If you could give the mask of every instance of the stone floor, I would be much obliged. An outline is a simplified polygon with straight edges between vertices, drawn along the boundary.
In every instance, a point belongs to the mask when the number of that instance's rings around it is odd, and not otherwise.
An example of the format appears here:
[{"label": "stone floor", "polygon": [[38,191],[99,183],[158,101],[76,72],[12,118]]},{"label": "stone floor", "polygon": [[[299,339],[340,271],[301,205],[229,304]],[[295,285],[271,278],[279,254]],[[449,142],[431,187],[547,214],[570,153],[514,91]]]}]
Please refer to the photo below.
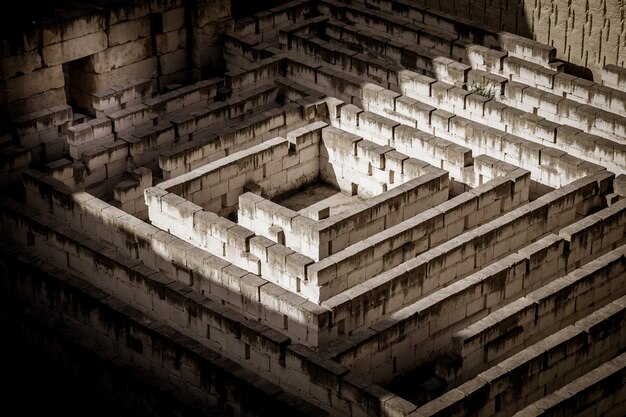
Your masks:
[{"label": "stone floor", "polygon": [[281,198],[274,199],[274,201],[290,209],[298,212],[303,215],[314,218],[314,214],[329,207],[329,216],[336,214],[363,200],[357,196],[350,196],[325,183],[318,183],[310,185],[294,194]]}]

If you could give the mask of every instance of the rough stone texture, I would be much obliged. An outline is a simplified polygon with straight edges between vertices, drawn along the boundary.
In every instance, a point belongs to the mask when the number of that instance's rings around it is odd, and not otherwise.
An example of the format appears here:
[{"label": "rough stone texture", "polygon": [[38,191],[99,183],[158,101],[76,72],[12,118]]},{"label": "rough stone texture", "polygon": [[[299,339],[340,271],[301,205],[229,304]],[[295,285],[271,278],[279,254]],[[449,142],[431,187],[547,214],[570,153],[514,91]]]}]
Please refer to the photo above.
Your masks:
[{"label": "rough stone texture", "polygon": [[10,103],[20,99],[24,99],[40,93],[59,88],[64,86],[63,68],[59,65],[53,66],[39,69],[28,74],[17,76],[6,81],[6,100]]},{"label": "rough stone texture", "polygon": [[[568,69],[580,76],[591,76],[596,82],[600,80],[603,66],[610,63],[624,67],[624,34],[623,29],[626,6],[621,0],[607,0],[601,4],[592,2],[544,2],[524,1],[519,6],[507,0],[499,0],[488,3],[455,2],[447,3],[436,0],[424,0],[424,5],[438,9],[481,25],[485,25],[496,30],[504,30],[556,47],[557,57],[569,63]],[[584,67],[589,68],[590,72],[585,72]]]},{"label": "rough stone texture", "polygon": [[107,35],[102,31],[101,31],[66,40],[56,43],[48,45],[43,48],[42,58],[44,63],[49,66],[53,66],[72,61],[103,51],[107,48]]},{"label": "rough stone texture", "polygon": [[84,69],[89,72],[100,73],[105,73],[115,69],[129,66],[135,63],[150,58],[152,50],[150,38],[144,38],[136,41],[127,42],[121,45],[110,47],[102,52],[96,53],[92,52],[86,62]]},{"label": "rough stone texture", "polygon": [[571,69],[556,59],[565,46],[553,38],[565,23],[585,31],[576,41],[604,56],[617,30],[599,36],[598,25],[613,26],[614,7],[609,3],[571,6],[565,19],[561,2],[466,2],[379,0],[345,2],[296,0],[233,20],[229,1],[138,0],[94,8],[87,4],[0,44],[3,111],[10,117],[0,123],[0,183],[6,192],[0,202],[2,293],[28,305],[29,312],[72,333],[71,343],[89,343],[95,354],[115,354],[115,363],[149,377],[168,394],[213,414],[334,416],[527,415],[549,408],[569,416],[568,404],[584,404],[590,414],[623,414],[626,316],[626,191],[626,74],[620,65],[606,65],[596,83],[561,71]]},{"label": "rough stone texture", "polygon": [[149,20],[146,16],[141,18],[137,19],[110,25],[107,29],[108,43],[110,47],[126,43],[127,42],[133,41],[143,37],[148,37],[150,34],[150,25]]},{"label": "rough stone texture", "polygon": [[28,74],[42,67],[42,61],[38,51],[30,51],[23,54],[5,57],[0,60],[0,67],[2,70],[2,76],[4,80],[16,76]]}]

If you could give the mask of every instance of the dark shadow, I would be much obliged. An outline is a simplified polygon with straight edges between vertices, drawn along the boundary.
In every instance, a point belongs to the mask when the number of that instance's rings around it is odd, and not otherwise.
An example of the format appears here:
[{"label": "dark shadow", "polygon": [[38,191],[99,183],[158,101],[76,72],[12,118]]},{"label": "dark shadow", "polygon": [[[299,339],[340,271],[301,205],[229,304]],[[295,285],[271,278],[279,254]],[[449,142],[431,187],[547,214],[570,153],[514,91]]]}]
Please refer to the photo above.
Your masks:
[{"label": "dark shadow", "polygon": [[589,80],[594,81],[594,75],[591,69],[583,66],[578,65],[574,63],[563,60],[557,59],[558,62],[562,62],[564,65],[564,72],[571,75]]},{"label": "dark shadow", "polygon": [[50,317],[43,317],[29,305],[25,304],[15,292],[14,282],[7,276],[3,276],[5,271],[23,278],[46,281],[46,274],[31,268],[23,262],[3,253],[0,257],[0,329],[4,340],[0,348],[0,378],[3,383],[3,409],[5,413],[11,410],[19,415],[30,416],[50,414],[71,417],[81,417],[87,415],[95,417],[168,417],[174,415],[183,415],[191,417],[218,417],[218,411],[205,409],[201,413],[175,400],[167,393],[155,388],[144,381],[135,372],[115,366],[113,361],[109,362],[77,345],[69,338],[62,336],[59,330],[62,324],[51,322]]},{"label": "dark shadow", "polygon": [[[223,417],[235,415],[234,406],[240,407],[241,415],[256,417],[280,415],[298,416],[296,408],[303,404],[265,379],[243,382],[236,372],[241,366],[178,331],[165,320],[166,326],[160,325],[120,298],[113,301],[104,291],[84,280],[74,271],[57,268],[55,263],[40,262],[27,248],[16,242],[0,241],[0,326],[5,342],[1,345],[0,378],[10,387],[5,389],[5,410],[20,410],[20,415],[34,415],[50,412],[72,417],[85,415],[131,417]],[[184,306],[190,320],[196,319],[205,302],[210,302],[200,287],[202,278],[195,276],[189,287],[162,271],[153,276],[144,275],[149,288],[170,304]],[[178,371],[185,365],[193,364],[199,372],[202,388],[194,388],[194,394],[185,393],[142,360],[155,361],[155,356],[162,359],[163,368]],[[100,261],[116,264],[109,256],[76,242]],[[279,361],[284,366],[285,350],[292,342],[285,336],[281,341]],[[181,297],[180,287],[197,289],[198,293],[194,298]],[[27,237],[26,245],[34,245],[41,237],[42,228]],[[136,244],[127,245],[127,252],[137,254],[126,259],[140,259]],[[230,329],[232,337],[241,338],[242,326],[236,325]],[[93,338],[92,331],[97,325],[106,328],[101,337]],[[198,400],[196,390],[205,390],[209,403]],[[235,291],[213,281],[212,285],[225,293]],[[257,321],[244,319],[249,329],[255,329]],[[145,334],[149,335],[149,349],[144,344]],[[36,221],[24,218],[31,225],[37,229]],[[219,311],[226,315],[230,306]],[[77,322],[89,329],[83,332]],[[175,283],[176,290],[171,289],[168,283]],[[175,265],[174,261],[155,255]],[[150,245],[144,240],[137,245]],[[212,300],[213,308],[220,303]],[[272,330],[274,339],[279,332]],[[96,218],[83,211],[87,217]]]},{"label": "dark shadow", "polygon": [[386,389],[406,399],[419,407],[440,396],[449,389],[449,385],[448,381],[451,377],[461,365],[460,359],[452,355],[443,355],[436,360],[422,365],[409,372],[395,378],[392,382],[385,386]]},{"label": "dark shadow", "polygon": [[55,9],[70,5],[74,2],[67,0],[23,0],[25,1],[13,2],[9,4],[4,4],[0,13],[0,37],[14,37],[19,38],[21,33],[39,25],[43,19],[47,19],[56,14]]},{"label": "dark shadow", "polygon": [[253,0],[231,0],[231,13],[233,18],[238,19],[252,16],[256,13],[284,4],[289,2],[285,0],[267,0],[263,1]]},{"label": "dark shadow", "polygon": [[302,186],[288,193],[275,197],[272,201],[294,211],[300,211],[316,203],[334,196],[341,193],[341,191],[337,186],[324,182],[320,180],[320,181]]}]

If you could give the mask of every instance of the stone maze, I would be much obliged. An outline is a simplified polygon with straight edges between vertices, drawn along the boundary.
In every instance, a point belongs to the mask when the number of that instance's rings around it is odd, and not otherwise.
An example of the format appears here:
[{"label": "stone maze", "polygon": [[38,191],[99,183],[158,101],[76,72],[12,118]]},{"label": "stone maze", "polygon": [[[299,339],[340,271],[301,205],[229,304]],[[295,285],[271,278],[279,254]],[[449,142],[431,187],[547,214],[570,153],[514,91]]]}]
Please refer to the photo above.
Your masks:
[{"label": "stone maze", "polygon": [[[1,70],[6,112],[12,122],[3,130],[0,161],[3,299],[13,298],[26,307],[31,321],[56,324],[58,339],[83,349],[187,407],[233,415],[373,416],[624,416],[626,408],[626,68],[607,63],[595,82],[566,73],[555,47],[405,0],[295,0],[240,19],[216,11],[228,7],[220,2],[139,1],[133,6],[87,7],[2,46]],[[204,71],[217,61],[224,63],[221,72]]]}]

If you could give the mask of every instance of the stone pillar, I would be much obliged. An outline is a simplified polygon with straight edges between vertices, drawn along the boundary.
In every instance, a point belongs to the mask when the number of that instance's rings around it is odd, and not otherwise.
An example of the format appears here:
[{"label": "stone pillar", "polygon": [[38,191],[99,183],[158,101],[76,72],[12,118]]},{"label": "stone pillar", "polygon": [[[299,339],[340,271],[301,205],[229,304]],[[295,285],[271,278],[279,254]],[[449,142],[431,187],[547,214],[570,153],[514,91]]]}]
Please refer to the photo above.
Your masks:
[{"label": "stone pillar", "polygon": [[158,87],[162,93],[168,85],[179,84],[186,84],[188,80],[188,48],[187,5],[185,1],[179,0],[156,1],[152,0],[150,6],[151,32],[155,49],[152,54],[157,57],[158,81]]},{"label": "stone pillar", "polygon": [[66,100],[64,88],[63,72],[58,64],[44,65],[39,47],[43,38],[41,25],[37,25],[16,33],[6,34],[0,39],[0,114],[1,118],[17,117],[49,107],[64,104]]},{"label": "stone pillar", "polygon": [[189,6],[190,22],[188,26],[191,40],[191,69],[192,79],[196,81],[208,78],[221,72],[224,68],[224,62],[222,52],[222,34],[233,29],[233,20],[231,16],[231,0],[191,0]]}]

